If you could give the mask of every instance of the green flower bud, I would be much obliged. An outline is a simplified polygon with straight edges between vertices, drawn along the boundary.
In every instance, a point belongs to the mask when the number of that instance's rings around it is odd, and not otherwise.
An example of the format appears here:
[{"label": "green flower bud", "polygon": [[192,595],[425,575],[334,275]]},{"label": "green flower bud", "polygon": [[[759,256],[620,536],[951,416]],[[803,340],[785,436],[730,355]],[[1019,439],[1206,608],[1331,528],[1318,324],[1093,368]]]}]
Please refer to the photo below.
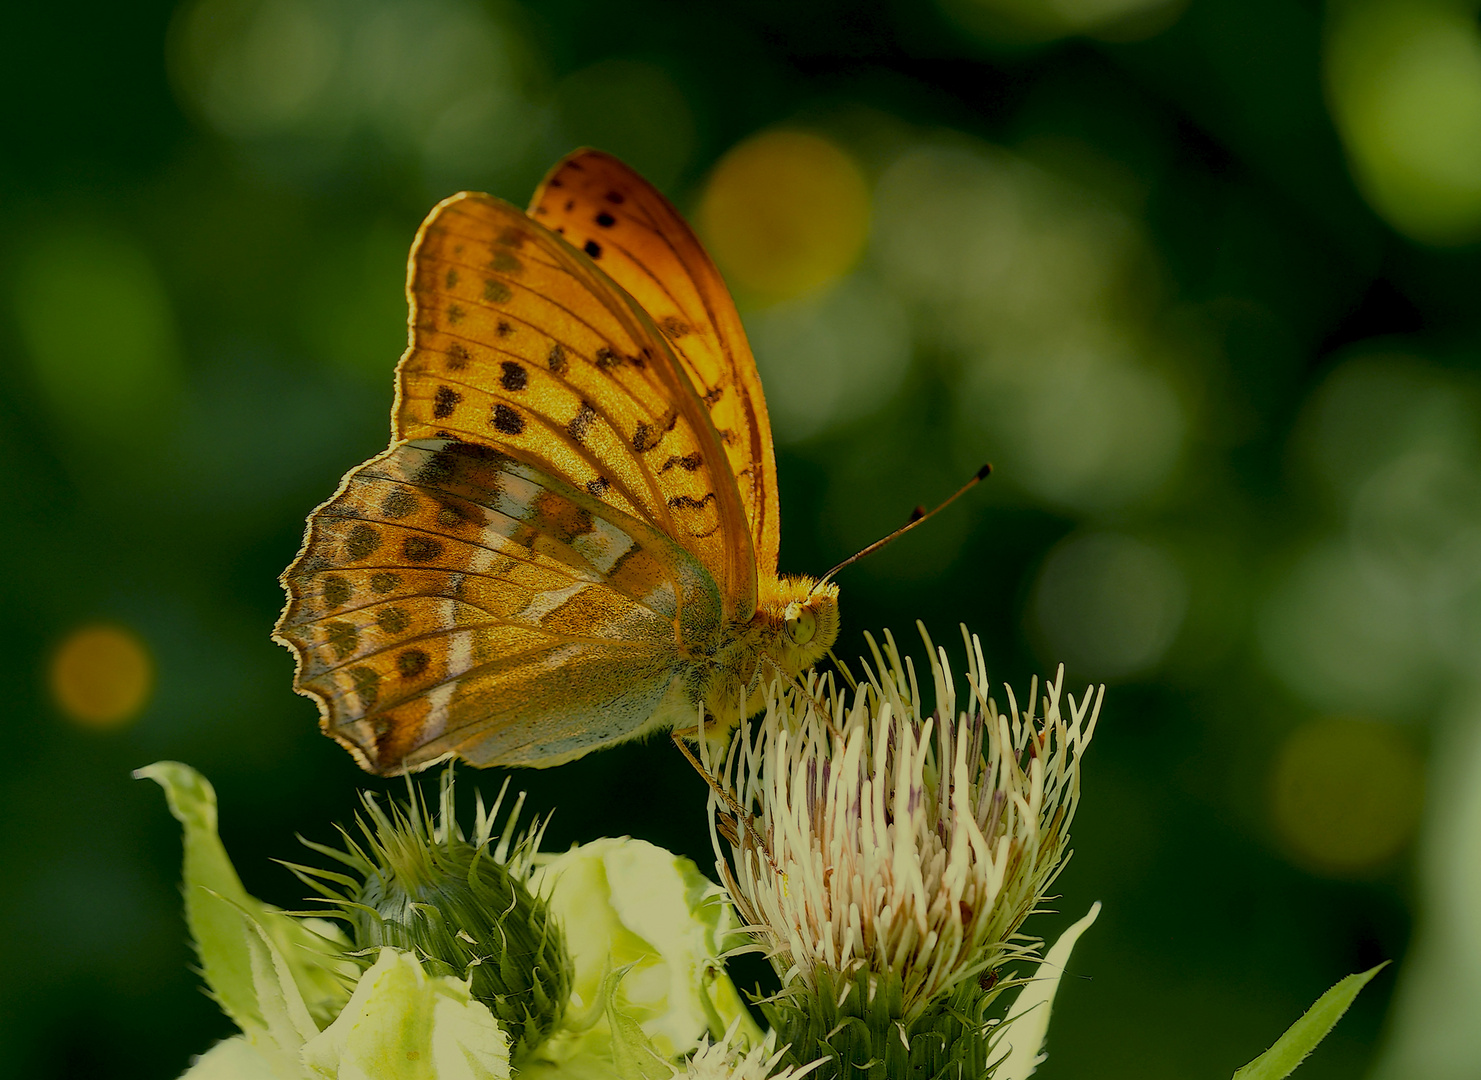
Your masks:
[{"label": "green flower bud", "polygon": [[363,842],[341,829],[345,850],[305,842],[310,848],[341,862],[352,874],[298,866],[291,867],[310,885],[330,888],[322,899],[337,906],[336,916],[349,925],[356,955],[367,968],[385,945],[416,954],[429,974],[471,979],[471,997],[485,1004],[508,1033],[512,1058],[517,1059],[540,1045],[561,1022],[570,994],[572,967],[561,930],[545,899],[531,891],[529,879],[543,825],[537,824],[516,837],[513,831],[524,799],[521,793],[500,835],[492,833],[508,783],[490,809],[479,795],[472,837],[466,837],[455,819],[451,766],[441,776],[438,820],[434,821],[418,791],[408,802],[382,806],[371,793],[362,793],[364,815],[356,815]]}]

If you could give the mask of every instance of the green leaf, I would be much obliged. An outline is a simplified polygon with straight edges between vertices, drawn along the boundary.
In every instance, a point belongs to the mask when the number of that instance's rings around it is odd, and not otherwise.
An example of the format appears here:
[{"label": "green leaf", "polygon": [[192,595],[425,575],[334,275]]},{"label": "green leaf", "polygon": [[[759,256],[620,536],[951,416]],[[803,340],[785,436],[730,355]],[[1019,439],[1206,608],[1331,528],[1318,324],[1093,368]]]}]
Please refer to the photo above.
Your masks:
[{"label": "green leaf", "polygon": [[1046,1057],[1042,1052],[1058,986],[1073,949],[1080,937],[1095,921],[1102,905],[1097,900],[1088,913],[1064,932],[1040,963],[1035,974],[1018,993],[1009,1012],[1008,1021],[1002,1026],[997,1047],[1007,1053],[993,1074],[994,1080],[1026,1080]]},{"label": "green leaf", "polygon": [[201,774],[180,763],[164,761],[134,771],[135,778],[155,780],[165,792],[170,812],[183,826],[184,866],[183,870],[186,919],[199,956],[204,977],[221,1008],[243,1031],[265,1026],[254,992],[250,932],[242,920],[241,910],[261,909],[262,904],[247,894],[217,834],[217,807],[214,789]]},{"label": "green leaf", "polygon": [[303,1046],[302,1059],[309,1076],[330,1080],[510,1080],[508,1037],[486,1005],[471,996],[469,982],[452,976],[429,976],[413,954],[386,947],[360,981],[349,1002],[334,1023]]},{"label": "green leaf", "polygon": [[640,1024],[617,1005],[615,993],[607,998],[607,1015],[610,1027],[613,1060],[618,1074],[625,1080],[672,1080],[675,1070],[657,1051]]},{"label": "green leaf", "polygon": [[1234,1074],[1233,1080],[1280,1080],[1293,1072],[1330,1031],[1344,1014],[1363,987],[1389,962],[1385,961],[1365,972],[1351,975],[1341,980],[1318,999],[1315,1003],[1271,1048]]},{"label": "green leaf", "polygon": [[[309,1039],[319,1034],[287,963],[266,930],[248,911],[242,910],[239,915],[247,927],[245,938],[248,948],[256,1005],[263,1019],[265,1038],[296,1064],[299,1048]],[[248,1035],[260,1051],[266,1049],[262,1040],[249,1030]]]},{"label": "green leaf", "polygon": [[171,814],[183,825],[183,891],[187,923],[199,956],[204,978],[224,1012],[244,1031],[265,1025],[254,986],[252,924],[262,928],[285,963],[311,1012],[320,1022],[328,1022],[349,997],[346,984],[353,981],[357,969],[337,955],[347,942],[332,940],[339,931],[322,920],[300,921],[247,894],[217,833],[217,798],[210,782],[198,772],[179,762],[162,761],[134,771],[135,778],[153,780],[163,788]]},{"label": "green leaf", "polygon": [[196,1060],[179,1080],[283,1080],[280,1075],[267,1060],[255,1049],[245,1035],[238,1035],[218,1043]]}]

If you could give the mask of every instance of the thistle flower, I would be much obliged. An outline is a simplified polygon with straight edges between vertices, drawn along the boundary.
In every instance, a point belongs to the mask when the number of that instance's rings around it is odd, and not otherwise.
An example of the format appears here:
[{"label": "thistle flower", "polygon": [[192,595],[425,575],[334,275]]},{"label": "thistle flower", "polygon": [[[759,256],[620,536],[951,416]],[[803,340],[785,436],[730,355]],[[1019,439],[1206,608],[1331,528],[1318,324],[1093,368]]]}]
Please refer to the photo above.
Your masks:
[{"label": "thistle flower", "polygon": [[704,1040],[682,1068],[675,1070],[675,1080],[800,1080],[825,1063],[820,1059],[798,1069],[788,1067],[778,1068],[786,1052],[775,1049],[776,1032],[769,1032],[763,1040],[745,1049],[743,1039],[738,1039],[738,1020],[719,1041]]},{"label": "thistle flower", "polygon": [[886,632],[884,652],[869,638],[874,664],[851,693],[810,675],[805,686],[772,685],[764,717],[734,742],[710,797],[712,835],[721,874],[740,912],[783,980],[783,993],[765,1007],[795,1063],[826,1054],[848,1068],[882,1060],[889,1076],[922,1067],[987,1075],[992,1057],[988,1005],[1009,984],[995,974],[1010,961],[1033,958],[1039,942],[1017,933],[1066,861],[1069,826],[1079,798],[1079,760],[1094,731],[1102,697],[1087,690],[1081,701],[1062,695],[1062,672],[1045,686],[1041,714],[1036,716],[1037,680],[1023,710],[1010,688],[1006,714],[988,695],[980,643],[963,629],[969,660],[965,708],[960,711],[944,650],[935,649],[923,627],[938,709],[926,715],[913,667]]},{"label": "thistle flower", "polygon": [[335,905],[332,914],[350,926],[357,956],[367,968],[386,946],[415,953],[429,973],[470,980],[472,997],[486,1005],[507,1032],[516,1061],[543,1042],[562,1019],[570,994],[572,966],[561,931],[546,900],[531,890],[530,879],[544,826],[539,822],[516,836],[515,829],[525,795],[520,793],[499,836],[493,832],[509,786],[507,780],[491,808],[478,793],[472,837],[465,836],[455,814],[453,769],[448,767],[441,776],[438,814],[435,821],[418,790],[407,803],[382,807],[372,792],[362,792],[363,815],[356,815],[361,841],[341,827],[344,850],[303,840],[308,847],[343,864],[352,874],[293,864],[289,865],[309,886],[327,890],[318,900]]}]

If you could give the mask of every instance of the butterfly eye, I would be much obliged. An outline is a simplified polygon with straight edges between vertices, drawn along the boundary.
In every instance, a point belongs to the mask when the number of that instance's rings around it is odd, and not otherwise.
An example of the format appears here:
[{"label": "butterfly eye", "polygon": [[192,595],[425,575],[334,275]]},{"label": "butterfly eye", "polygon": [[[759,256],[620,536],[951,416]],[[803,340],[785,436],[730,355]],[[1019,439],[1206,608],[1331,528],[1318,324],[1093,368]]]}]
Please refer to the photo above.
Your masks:
[{"label": "butterfly eye", "polygon": [[785,626],[786,634],[795,645],[802,645],[812,640],[816,627],[816,621],[812,610],[794,604],[789,606]]}]

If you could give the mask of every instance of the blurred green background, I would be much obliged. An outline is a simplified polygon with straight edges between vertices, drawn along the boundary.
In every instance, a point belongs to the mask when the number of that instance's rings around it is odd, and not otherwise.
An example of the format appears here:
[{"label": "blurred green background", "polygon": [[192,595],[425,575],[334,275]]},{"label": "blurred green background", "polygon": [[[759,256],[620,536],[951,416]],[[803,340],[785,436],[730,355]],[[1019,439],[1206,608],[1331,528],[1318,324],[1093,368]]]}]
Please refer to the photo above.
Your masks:
[{"label": "blurred green background", "polygon": [[[1106,913],[1080,946],[1052,1028],[1045,1079],[1228,1077],[1342,975],[1393,959],[1301,1076],[1452,1080],[1481,1076],[1481,160],[1481,38],[1475,2],[1372,0],[758,0],[732,3],[443,0],[96,0],[8,7],[0,79],[10,106],[0,124],[0,531],[5,747],[0,783],[0,1061],[7,1076],[170,1077],[228,1028],[193,976],[178,897],[178,835],[158,793],[128,771],[163,756],[191,762],[218,785],[224,837],[253,893],[295,907],[303,890],[271,857],[299,858],[294,832],[323,840],[370,779],[316,729],[314,706],[290,692],[291,657],[268,639],[306,514],[386,439],[392,368],[404,342],[403,264],[417,223],[439,197],[473,187],[523,204],[546,167],[583,143],[623,155],[696,219],[740,297],[769,395],[781,472],[784,570],[820,572],[950,491],[987,458],[996,477],[930,525],[843,574],[844,657],[883,625],[910,643],[918,616],[950,645],[962,620],[981,634],[996,678],[1019,686],[1063,660],[1071,687],[1109,683],[1059,904],[1028,928],[1049,936],[1100,898]],[[549,846],[631,832],[712,864],[699,780],[660,739],[514,779],[538,810],[556,809]]]}]

